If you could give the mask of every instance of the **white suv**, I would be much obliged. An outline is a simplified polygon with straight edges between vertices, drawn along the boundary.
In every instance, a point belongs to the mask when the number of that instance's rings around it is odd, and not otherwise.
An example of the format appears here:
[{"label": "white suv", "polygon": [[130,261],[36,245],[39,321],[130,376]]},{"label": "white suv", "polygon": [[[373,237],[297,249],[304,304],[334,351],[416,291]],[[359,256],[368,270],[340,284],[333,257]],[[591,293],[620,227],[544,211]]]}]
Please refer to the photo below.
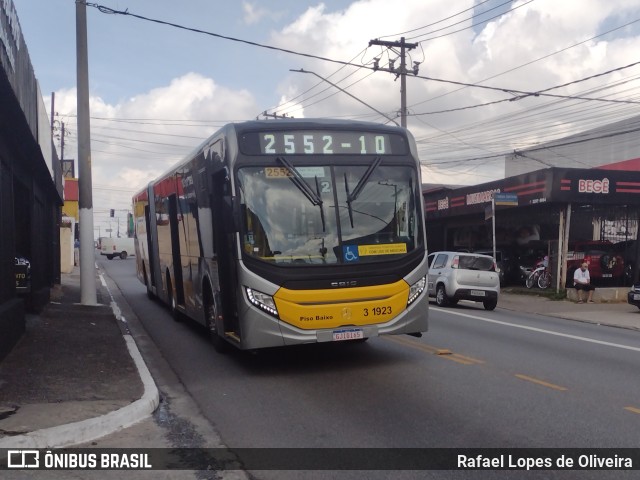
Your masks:
[{"label": "white suv", "polygon": [[454,305],[461,299],[482,302],[486,310],[495,310],[500,290],[500,284],[499,277],[493,257],[481,254],[445,251],[430,253],[428,259],[429,266],[428,281],[428,295],[434,297],[438,306]]}]

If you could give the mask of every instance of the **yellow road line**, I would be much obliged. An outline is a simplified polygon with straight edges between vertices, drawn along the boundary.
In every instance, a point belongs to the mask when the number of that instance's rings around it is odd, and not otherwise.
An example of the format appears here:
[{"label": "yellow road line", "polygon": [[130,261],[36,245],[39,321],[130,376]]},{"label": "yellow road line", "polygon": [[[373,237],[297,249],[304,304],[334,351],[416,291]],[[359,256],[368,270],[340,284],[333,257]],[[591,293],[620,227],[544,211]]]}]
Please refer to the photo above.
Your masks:
[{"label": "yellow road line", "polygon": [[525,375],[521,374],[516,374],[515,376],[520,379],[534,383],[540,385],[553,389],[560,391],[564,391],[568,390],[567,388],[557,385],[538,379]]},{"label": "yellow road line", "polygon": [[450,350],[431,346],[423,343],[419,343],[406,339],[393,336],[385,336],[382,337],[393,342],[400,344],[435,355],[437,355],[442,358],[466,365],[480,364],[484,363],[484,361],[461,355],[452,353]]},{"label": "yellow road line", "polygon": [[454,356],[456,356],[461,359],[463,359],[471,363],[476,364],[483,364],[486,362],[485,361],[471,357],[465,356],[458,354],[454,354]]},{"label": "yellow road line", "polygon": [[638,408],[632,407],[628,406],[630,407],[625,407],[625,410],[629,411],[633,413],[640,414],[640,409]]},{"label": "yellow road line", "polygon": [[435,348],[425,344],[412,342],[406,339],[393,336],[383,336],[382,338],[393,342],[414,348],[433,354],[437,354],[442,349]]},{"label": "yellow road line", "polygon": [[443,358],[462,364],[467,365],[472,365],[476,363],[474,362],[469,360],[465,357],[455,354],[453,354],[448,356],[444,356]]}]

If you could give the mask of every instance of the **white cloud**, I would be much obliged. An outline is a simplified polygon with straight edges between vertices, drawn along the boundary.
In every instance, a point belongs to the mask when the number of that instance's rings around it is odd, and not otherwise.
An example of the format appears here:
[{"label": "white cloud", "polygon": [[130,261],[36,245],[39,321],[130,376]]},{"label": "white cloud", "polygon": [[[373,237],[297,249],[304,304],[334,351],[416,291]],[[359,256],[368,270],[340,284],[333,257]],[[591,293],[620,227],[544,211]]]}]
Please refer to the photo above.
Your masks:
[{"label": "white cloud", "polygon": [[284,12],[262,7],[255,3],[244,1],[242,5],[242,9],[244,14],[243,19],[243,23],[247,25],[255,25],[266,19],[272,21],[276,21],[283,16]]},{"label": "white cloud", "polygon": [[[553,0],[516,1],[511,4],[512,11],[487,23],[450,35],[446,33],[468,27],[487,16],[471,20],[471,11],[420,31],[408,32],[422,25],[432,24],[473,6],[475,2],[430,2],[407,0],[400,7],[385,0],[359,0],[342,10],[332,11],[322,4],[308,8],[298,19],[273,34],[271,43],[328,58],[367,64],[378,54],[384,68],[389,58],[398,57],[375,46],[363,53],[370,40],[388,35],[385,40],[396,41],[403,35],[408,43],[433,38],[408,53],[410,60],[421,61],[420,76],[533,92],[581,79],[632,63],[636,58],[640,43],[638,28],[629,27],[601,37],[601,33],[640,17],[640,4],[629,0],[603,2],[596,0],[557,2]],[[470,183],[497,178],[503,174],[501,159],[455,163],[451,161],[503,153],[549,140],[636,114],[634,105],[611,105],[556,99],[541,96],[448,113],[409,117],[409,127],[419,141],[420,152],[433,176],[459,183]],[[293,73],[279,84],[280,110],[296,116],[343,116],[376,115],[371,110],[313,76]],[[398,112],[400,103],[400,83],[390,73],[365,71],[332,63],[296,57],[296,65],[326,78],[383,112]],[[512,99],[515,94],[408,77],[407,82],[407,103],[411,113],[435,112]],[[621,97],[634,94],[638,82],[623,86],[629,93],[613,94],[612,81],[635,77],[640,71],[636,68],[551,91],[555,94]],[[599,115],[615,107],[616,115]],[[441,28],[467,18],[464,22],[447,29]],[[434,33],[413,38],[427,30]],[[451,162],[438,166],[433,164],[443,161]]]},{"label": "white cloud", "polygon": [[[434,80],[439,79],[534,92],[632,63],[640,50],[640,34],[631,27],[600,38],[589,39],[640,16],[638,0],[532,1],[514,1],[511,12],[484,24],[446,36],[449,31],[472,27],[473,10],[443,22],[439,21],[474,6],[473,0],[455,2],[406,0],[400,6],[387,0],[358,0],[333,11],[327,4],[316,3],[262,42],[331,59],[370,65],[374,57],[379,57],[381,68],[398,56],[379,46],[369,47],[369,41],[378,38],[394,42],[404,35],[407,42],[423,42],[409,53],[409,62],[421,61],[419,74],[432,80],[407,77],[407,104],[412,115],[448,110],[514,98],[510,93],[462,86]],[[220,126],[206,121],[249,120],[266,107],[257,103],[251,91],[236,89],[216,75],[216,79],[189,72],[164,85],[112,105],[96,97],[91,100],[92,116],[113,119],[159,119],[163,122],[126,123],[92,120],[94,184],[137,189],[169,167]],[[496,155],[614,120],[635,113],[635,105],[609,106],[540,97],[532,97],[513,102],[449,112],[408,117],[409,127],[419,143],[425,182],[472,183],[494,179],[502,175],[501,157],[472,162],[467,159]],[[381,120],[375,112],[314,76],[283,71],[273,97],[279,104],[278,112],[299,117],[348,117]],[[318,73],[382,112],[395,115],[400,106],[400,82],[390,73],[356,69],[329,62],[281,53],[290,68],[301,68]],[[577,95],[592,89],[604,89],[584,95],[603,96],[613,94],[606,84],[627,79],[628,93],[615,96],[633,95],[637,85],[629,78],[640,73],[637,68],[552,91],[564,95]],[[95,203],[109,209],[111,204],[128,205],[130,194],[96,190]],[[253,25],[265,19],[268,12],[257,2],[244,1],[243,22]],[[75,90],[56,92],[57,112],[75,112]],[[264,55],[264,50],[248,50],[243,45],[242,62],[250,62],[253,55]],[[199,120],[199,126],[187,126],[169,120]],[[256,89],[268,80],[256,74]],[[430,23],[435,25],[416,31],[409,31]],[[441,28],[462,21],[449,29]]]},{"label": "white cloud", "polygon": [[245,24],[250,25],[259,23],[262,18],[268,13],[268,10],[264,8],[261,8],[252,3],[244,1],[242,5],[244,16],[243,20]]},{"label": "white cloud", "polygon": [[[92,176],[96,221],[107,222],[109,208],[126,209],[130,207],[132,194],[181,159],[212,134],[226,121],[243,120],[253,117],[258,108],[252,95],[248,91],[236,90],[216,84],[214,80],[195,73],[188,73],[172,81],[169,85],[157,88],[114,105],[107,104],[99,97],[90,97],[91,125],[91,150]],[[65,140],[65,158],[75,158],[77,149],[76,104],[76,89],[56,91],[55,108],[71,135]]]}]

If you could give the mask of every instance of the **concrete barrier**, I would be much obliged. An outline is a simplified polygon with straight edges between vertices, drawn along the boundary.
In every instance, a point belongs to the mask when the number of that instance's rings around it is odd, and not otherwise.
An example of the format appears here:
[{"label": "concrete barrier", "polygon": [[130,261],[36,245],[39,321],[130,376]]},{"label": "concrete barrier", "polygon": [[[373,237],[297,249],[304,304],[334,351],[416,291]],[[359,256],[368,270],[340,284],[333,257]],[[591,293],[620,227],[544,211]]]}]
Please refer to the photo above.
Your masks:
[{"label": "concrete barrier", "polygon": [[[593,301],[599,303],[627,302],[627,294],[631,287],[601,287],[603,288],[596,287],[593,297]],[[576,288],[567,288],[567,299],[574,301],[578,300]],[[583,295],[583,300],[587,299],[587,294],[586,291]]]}]

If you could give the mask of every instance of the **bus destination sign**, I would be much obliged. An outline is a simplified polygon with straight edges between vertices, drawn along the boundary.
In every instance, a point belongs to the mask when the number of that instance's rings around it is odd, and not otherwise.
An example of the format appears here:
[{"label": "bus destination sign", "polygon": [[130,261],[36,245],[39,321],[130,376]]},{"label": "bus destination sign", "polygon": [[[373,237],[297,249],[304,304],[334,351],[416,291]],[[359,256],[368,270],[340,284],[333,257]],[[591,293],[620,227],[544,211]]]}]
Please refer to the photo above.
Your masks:
[{"label": "bus destination sign", "polygon": [[[259,132],[255,134],[247,134],[244,144],[245,153],[265,155],[395,155],[408,153],[406,144],[401,136],[393,134],[357,131],[330,131],[291,130],[283,131]],[[255,152],[255,139],[254,135],[258,136],[259,152]]]}]

